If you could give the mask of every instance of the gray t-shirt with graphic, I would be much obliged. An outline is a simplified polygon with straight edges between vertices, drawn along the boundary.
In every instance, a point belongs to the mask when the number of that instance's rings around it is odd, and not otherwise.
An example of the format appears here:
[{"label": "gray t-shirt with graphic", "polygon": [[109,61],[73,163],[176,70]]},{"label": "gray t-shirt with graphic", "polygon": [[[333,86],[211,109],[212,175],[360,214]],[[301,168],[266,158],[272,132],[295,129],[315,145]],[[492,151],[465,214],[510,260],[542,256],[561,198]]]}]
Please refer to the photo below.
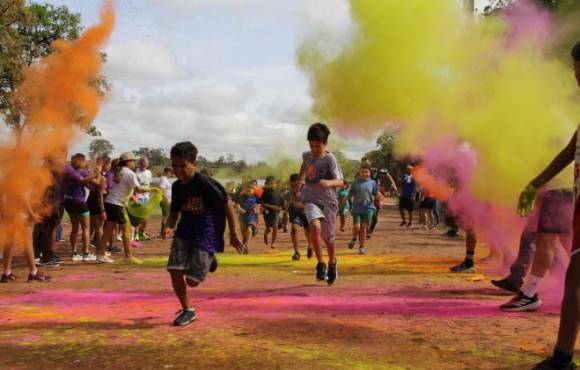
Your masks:
[{"label": "gray t-shirt with graphic", "polygon": [[338,207],[337,193],[335,187],[325,188],[319,184],[320,180],[328,180],[343,179],[342,172],[337,160],[332,154],[328,153],[319,158],[314,157],[310,151],[303,152],[303,162],[302,167],[304,171],[305,179],[305,183],[302,192],[302,199],[304,203],[312,203],[322,207],[329,206]]}]

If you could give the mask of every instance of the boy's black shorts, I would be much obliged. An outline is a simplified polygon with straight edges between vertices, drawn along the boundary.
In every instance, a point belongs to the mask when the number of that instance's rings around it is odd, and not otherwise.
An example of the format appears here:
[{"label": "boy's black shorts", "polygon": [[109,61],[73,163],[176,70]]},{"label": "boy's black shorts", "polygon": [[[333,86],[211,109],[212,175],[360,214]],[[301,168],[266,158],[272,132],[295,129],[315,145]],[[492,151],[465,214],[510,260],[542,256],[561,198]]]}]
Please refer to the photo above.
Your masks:
[{"label": "boy's black shorts", "polygon": [[399,208],[400,210],[413,211],[415,208],[415,203],[413,199],[404,198],[400,198],[399,203]]},{"label": "boy's black shorts", "polygon": [[290,222],[292,225],[296,225],[301,227],[305,229],[305,230],[309,230],[309,224],[305,214],[302,212],[297,211],[292,209],[289,209],[289,216]]},{"label": "boy's black shorts", "polygon": [[124,225],[127,220],[127,212],[125,207],[105,202],[105,209],[107,217],[107,221],[116,223],[120,225]]},{"label": "boy's black shorts", "polygon": [[101,213],[101,209],[99,205],[97,194],[93,192],[91,192],[87,200],[87,205],[89,212],[91,216],[96,216],[100,214]]},{"label": "boy's black shorts", "polygon": [[435,205],[435,198],[425,198],[421,204],[421,207],[425,209],[431,210],[434,209]]},{"label": "boy's black shorts", "polygon": [[89,210],[86,202],[79,202],[65,201],[64,203],[64,207],[66,211],[69,215],[71,217],[75,217],[89,215]]},{"label": "boy's black shorts", "polygon": [[266,227],[269,228],[273,227],[277,228],[280,214],[280,212],[275,212],[271,211],[268,213],[263,215]]}]

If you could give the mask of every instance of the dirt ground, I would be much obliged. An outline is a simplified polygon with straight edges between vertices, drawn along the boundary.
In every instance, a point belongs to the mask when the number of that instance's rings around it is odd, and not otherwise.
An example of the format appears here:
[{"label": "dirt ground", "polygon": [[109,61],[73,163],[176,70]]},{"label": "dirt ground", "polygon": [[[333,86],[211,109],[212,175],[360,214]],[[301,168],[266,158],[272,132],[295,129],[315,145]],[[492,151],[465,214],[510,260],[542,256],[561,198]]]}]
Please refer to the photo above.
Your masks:
[{"label": "dirt ground", "polygon": [[[396,207],[390,203],[383,211],[376,231],[368,245],[369,255],[359,256],[348,249],[349,232],[338,232],[339,279],[333,287],[315,281],[315,260],[307,260],[303,251],[302,261],[291,261],[292,250],[288,234],[282,233],[275,251],[265,247],[260,236],[250,244],[251,255],[236,255],[231,248],[219,258],[219,269],[199,288],[189,292],[198,312],[198,322],[176,329],[171,323],[180,307],[173,294],[165,266],[170,243],[159,239],[148,242],[134,252],[146,263],[141,266],[68,262],[47,272],[54,278],[48,283],[25,283],[26,271],[22,266],[14,270],[20,279],[14,283],[0,285],[0,369],[59,369],[82,368],[133,369],[526,369],[550,352],[555,340],[558,322],[557,304],[547,304],[536,313],[504,314],[497,307],[511,298],[493,287],[488,280],[494,276],[450,274],[448,267],[463,260],[465,239],[443,237],[444,229],[400,228]],[[68,256],[68,243],[58,243],[61,256]],[[479,248],[478,258],[487,255],[486,248]],[[158,219],[152,221],[151,230],[158,230]]]}]

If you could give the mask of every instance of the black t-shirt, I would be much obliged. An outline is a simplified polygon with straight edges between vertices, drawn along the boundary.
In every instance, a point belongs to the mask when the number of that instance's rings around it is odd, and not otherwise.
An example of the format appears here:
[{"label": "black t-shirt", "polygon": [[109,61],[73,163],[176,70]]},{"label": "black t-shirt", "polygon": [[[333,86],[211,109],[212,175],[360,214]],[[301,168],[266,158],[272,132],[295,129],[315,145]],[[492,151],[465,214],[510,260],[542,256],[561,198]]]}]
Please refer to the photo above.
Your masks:
[{"label": "black t-shirt", "polygon": [[271,189],[265,188],[262,195],[261,200],[260,198],[261,203],[263,203],[274,206],[281,207],[282,207],[282,201],[279,195],[275,190]]},{"label": "black t-shirt", "polygon": [[229,199],[227,192],[219,182],[200,173],[196,173],[190,182],[184,184],[179,181],[174,182],[172,186],[172,194],[171,213],[180,213],[181,217],[174,236],[192,241],[197,248],[210,252],[223,251],[224,247],[225,215],[226,205]]}]

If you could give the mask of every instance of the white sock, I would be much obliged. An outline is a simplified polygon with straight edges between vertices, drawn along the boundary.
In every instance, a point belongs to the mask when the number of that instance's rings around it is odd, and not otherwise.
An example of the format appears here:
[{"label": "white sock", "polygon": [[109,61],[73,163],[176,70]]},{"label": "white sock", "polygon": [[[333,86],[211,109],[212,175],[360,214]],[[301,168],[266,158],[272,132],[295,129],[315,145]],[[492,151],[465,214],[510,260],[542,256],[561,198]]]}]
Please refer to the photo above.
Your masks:
[{"label": "white sock", "polygon": [[543,279],[544,278],[533,276],[535,275],[530,275],[526,283],[522,289],[521,291],[525,296],[529,297],[533,297],[538,292],[540,284],[542,283]]}]

